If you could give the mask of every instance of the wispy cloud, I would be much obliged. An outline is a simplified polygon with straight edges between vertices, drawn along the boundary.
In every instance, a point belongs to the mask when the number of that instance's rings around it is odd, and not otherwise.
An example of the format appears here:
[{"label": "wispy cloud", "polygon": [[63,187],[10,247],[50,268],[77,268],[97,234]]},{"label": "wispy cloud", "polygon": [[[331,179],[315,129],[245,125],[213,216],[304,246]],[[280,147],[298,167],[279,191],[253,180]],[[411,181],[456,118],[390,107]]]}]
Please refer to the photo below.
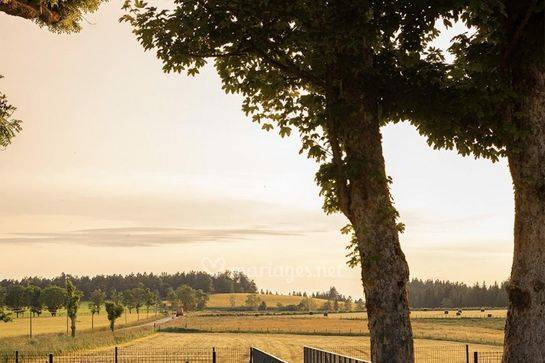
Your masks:
[{"label": "wispy cloud", "polygon": [[163,228],[123,228],[91,229],[54,233],[17,233],[0,235],[0,244],[75,244],[102,247],[141,247],[161,245],[184,244],[227,241],[239,241],[262,236],[291,237],[301,236],[314,231],[279,230],[261,227],[230,229]]}]

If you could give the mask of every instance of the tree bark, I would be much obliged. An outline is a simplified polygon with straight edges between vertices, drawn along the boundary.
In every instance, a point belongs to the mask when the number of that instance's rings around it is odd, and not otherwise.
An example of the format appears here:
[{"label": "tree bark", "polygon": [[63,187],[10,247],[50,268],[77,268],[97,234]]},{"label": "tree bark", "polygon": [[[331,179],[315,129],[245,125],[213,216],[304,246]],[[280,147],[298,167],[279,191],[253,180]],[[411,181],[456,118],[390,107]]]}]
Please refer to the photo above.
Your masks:
[{"label": "tree bark", "polygon": [[545,356],[545,70],[535,67],[519,81],[518,88],[524,96],[521,103],[522,116],[514,121],[521,124],[528,133],[523,141],[509,149],[509,164],[514,186],[515,201],[514,254],[511,275],[508,289],[509,301],[508,312],[505,330],[503,362],[545,362]]},{"label": "tree bark", "polygon": [[33,2],[22,0],[0,0],[0,11],[13,16],[21,17],[27,19],[39,19],[48,24],[55,24],[61,20],[61,14],[48,8],[46,5],[41,2]]},{"label": "tree bark", "polygon": [[[409,279],[409,268],[399,242],[397,222],[397,212],[394,208],[389,189],[389,180],[386,174],[379,120],[374,109],[366,105],[364,96],[350,80],[345,79],[342,86],[330,93],[331,107],[338,112],[328,113],[330,122],[328,129],[329,139],[338,146],[332,145],[334,163],[345,169],[343,173],[347,179],[337,181],[340,208],[350,221],[355,231],[361,263],[361,273],[365,296],[368,318],[368,325],[371,337],[371,356],[374,363],[414,362],[413,340],[409,312],[407,284]],[[338,145],[342,145],[344,160],[341,164]]]},{"label": "tree bark", "polygon": [[381,137],[378,122],[361,130],[360,140],[355,146],[355,150],[349,150],[348,154],[354,152],[364,156],[368,166],[358,177],[351,180],[351,206],[361,262],[361,273],[365,295],[371,341],[372,361],[377,363],[382,362],[414,362],[412,334],[409,311],[407,285],[409,277],[409,268],[400,246],[394,208],[391,201],[382,152]]},{"label": "tree bark", "polygon": [[74,317],[70,317],[71,324],[70,329],[71,327],[71,336],[74,338],[76,335],[76,321],[77,317],[75,315]]}]

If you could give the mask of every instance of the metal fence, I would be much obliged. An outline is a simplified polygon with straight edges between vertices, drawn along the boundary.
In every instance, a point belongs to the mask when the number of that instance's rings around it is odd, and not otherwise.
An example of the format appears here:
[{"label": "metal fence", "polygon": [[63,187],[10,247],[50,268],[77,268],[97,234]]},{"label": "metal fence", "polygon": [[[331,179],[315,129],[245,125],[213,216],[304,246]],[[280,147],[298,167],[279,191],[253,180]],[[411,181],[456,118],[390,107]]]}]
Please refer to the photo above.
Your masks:
[{"label": "metal fence", "polygon": [[342,363],[371,363],[368,361],[351,357],[332,352],[305,346],[303,350],[303,363],[327,363],[331,362]]},{"label": "metal fence", "polygon": [[[88,352],[37,353],[12,352],[6,353],[0,353],[0,363],[160,363],[248,363],[287,363],[284,360],[254,347],[250,348],[241,346],[237,347],[225,347],[205,348],[183,347],[168,349],[145,349],[133,347],[99,350]],[[450,345],[415,348],[415,363],[501,363],[502,351],[485,351],[462,344],[457,345]],[[322,362],[358,363],[371,361],[370,353],[368,347],[356,346],[320,346],[315,348],[305,347],[301,353],[304,361],[317,363]],[[317,359],[311,360],[307,348],[322,352],[323,359],[318,361],[319,355],[311,356]],[[340,360],[327,360],[323,354],[327,354],[337,357],[345,357]]]},{"label": "metal fence", "polygon": [[287,363],[287,362],[271,354],[265,352],[257,348],[251,346],[250,351],[250,363]]},{"label": "metal fence", "polygon": [[[441,345],[430,347],[421,346],[414,349],[415,359],[415,363],[501,363],[502,354],[501,350],[493,351],[482,351],[476,347],[472,348],[470,345],[462,344],[457,345]],[[318,346],[319,349],[365,361],[371,361],[370,351],[366,348],[359,346]]]},{"label": "metal fence", "polygon": [[470,363],[500,363],[502,360],[502,354],[504,353],[497,351],[499,352],[474,352],[473,359],[474,360]]}]

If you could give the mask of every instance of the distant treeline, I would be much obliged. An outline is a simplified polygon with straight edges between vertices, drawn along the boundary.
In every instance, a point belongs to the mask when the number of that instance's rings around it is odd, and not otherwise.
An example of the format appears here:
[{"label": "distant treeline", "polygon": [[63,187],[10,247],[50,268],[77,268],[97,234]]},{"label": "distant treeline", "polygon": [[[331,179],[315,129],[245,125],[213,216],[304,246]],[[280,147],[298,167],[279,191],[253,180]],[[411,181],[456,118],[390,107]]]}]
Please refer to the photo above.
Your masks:
[{"label": "distant treeline", "polygon": [[485,283],[469,286],[463,283],[446,281],[413,279],[408,285],[409,293],[409,301],[412,308],[427,308],[488,307],[506,307],[508,302],[506,287],[507,281],[500,284],[496,283],[489,286]]},{"label": "distant treeline", "polygon": [[[288,296],[309,297],[319,299],[334,301],[338,301],[345,302],[352,298],[351,297],[340,294],[334,286],[332,286],[326,291],[320,292],[316,292],[309,294],[306,292],[298,291],[294,291],[288,292]],[[259,294],[266,295],[279,295],[278,291],[274,293],[269,290],[265,290],[261,289]]]},{"label": "distant treeline", "polygon": [[201,290],[206,293],[253,293],[257,291],[257,287],[254,281],[248,278],[244,273],[227,271],[213,275],[205,272],[193,271],[189,272],[178,272],[173,274],[163,273],[159,274],[147,273],[141,273],[125,275],[118,275],[76,276],[64,274],[53,278],[29,277],[18,280],[9,280],[5,279],[0,281],[0,287],[7,288],[14,285],[21,285],[26,286],[31,285],[43,288],[52,285],[64,287],[67,280],[71,280],[78,290],[83,292],[83,299],[87,300],[95,290],[101,290],[108,294],[113,291],[121,292],[143,286],[153,292],[161,299],[166,299],[169,289],[176,290],[179,286],[186,285],[196,290]]}]

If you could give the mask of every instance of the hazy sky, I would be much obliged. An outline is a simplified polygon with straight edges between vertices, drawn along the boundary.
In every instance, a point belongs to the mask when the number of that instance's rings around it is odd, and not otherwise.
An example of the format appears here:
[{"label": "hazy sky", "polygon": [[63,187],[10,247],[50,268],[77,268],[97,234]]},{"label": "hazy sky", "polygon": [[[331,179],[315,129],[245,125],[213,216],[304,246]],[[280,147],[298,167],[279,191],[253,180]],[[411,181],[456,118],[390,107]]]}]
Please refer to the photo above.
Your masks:
[{"label": "hazy sky", "polygon": [[[15,115],[24,121],[24,130],[5,151],[0,151],[0,243],[2,247],[0,278],[18,278],[29,275],[83,274],[175,271],[197,269],[215,272],[228,268],[246,271],[262,287],[280,291],[325,289],[334,284],[344,293],[361,296],[360,272],[345,267],[346,238],[337,232],[346,222],[342,216],[324,216],[314,180],[316,165],[298,154],[299,140],[265,133],[240,112],[240,97],[222,93],[219,80],[211,66],[195,79],[182,75],[164,75],[153,53],[144,53],[126,24],[118,24],[119,2],[105,4],[97,14],[88,15],[82,32],[74,35],[55,35],[27,21],[0,14],[0,75],[0,88],[19,109]],[[394,178],[393,191],[396,204],[407,227],[401,238],[413,277],[448,279],[469,282],[503,280],[508,277],[511,262],[513,201],[511,183],[505,161],[498,163],[462,158],[452,152],[432,151],[410,125],[401,124],[383,128],[387,172]]]}]

